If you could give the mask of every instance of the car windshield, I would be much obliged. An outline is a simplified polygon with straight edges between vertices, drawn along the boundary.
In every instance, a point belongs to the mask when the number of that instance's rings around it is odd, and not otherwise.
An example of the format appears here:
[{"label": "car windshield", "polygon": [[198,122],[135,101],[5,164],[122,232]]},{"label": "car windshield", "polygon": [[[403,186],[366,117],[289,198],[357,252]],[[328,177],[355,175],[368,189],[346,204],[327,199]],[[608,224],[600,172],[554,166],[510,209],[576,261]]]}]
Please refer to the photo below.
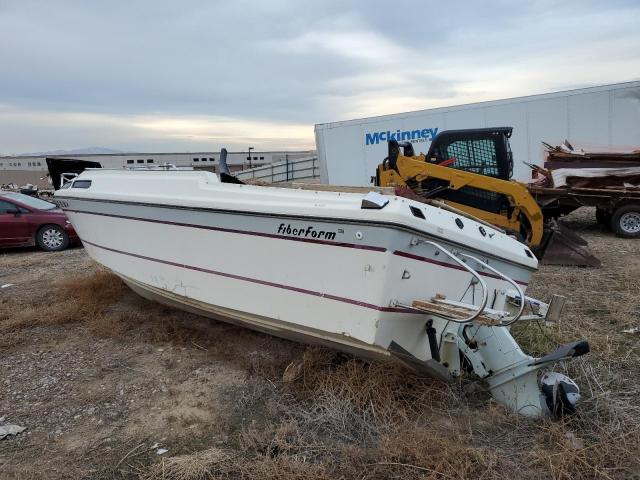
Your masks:
[{"label": "car windshield", "polygon": [[41,210],[49,210],[57,208],[55,204],[33,197],[19,193],[10,192],[0,194],[0,198],[4,197],[10,200],[14,200],[19,202],[30,207]]}]

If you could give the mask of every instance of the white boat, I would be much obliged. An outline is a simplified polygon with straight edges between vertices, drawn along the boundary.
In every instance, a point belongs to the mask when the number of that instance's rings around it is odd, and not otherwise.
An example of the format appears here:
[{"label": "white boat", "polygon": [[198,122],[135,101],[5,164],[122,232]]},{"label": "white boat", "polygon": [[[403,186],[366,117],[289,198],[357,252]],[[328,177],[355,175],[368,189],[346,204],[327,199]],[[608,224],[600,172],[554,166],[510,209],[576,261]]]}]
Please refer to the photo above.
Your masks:
[{"label": "white boat", "polygon": [[487,381],[492,395],[503,404],[526,415],[537,416],[547,412],[573,411],[579,394],[576,384],[560,374],[547,373],[538,379],[540,367],[589,351],[585,341],[566,345],[540,360],[523,353],[507,327],[518,319],[542,319],[557,308],[524,296],[524,291],[537,266],[537,259],[526,246],[499,230],[461,214],[397,196],[270,187],[222,183],[215,174],[203,171],[153,170],[140,171],[88,169],[55,193],[55,202],[65,210],[91,258],[113,271],[141,296],[193,312],[295,340],[321,344],[370,358],[392,358],[414,369],[449,380],[469,370]]}]

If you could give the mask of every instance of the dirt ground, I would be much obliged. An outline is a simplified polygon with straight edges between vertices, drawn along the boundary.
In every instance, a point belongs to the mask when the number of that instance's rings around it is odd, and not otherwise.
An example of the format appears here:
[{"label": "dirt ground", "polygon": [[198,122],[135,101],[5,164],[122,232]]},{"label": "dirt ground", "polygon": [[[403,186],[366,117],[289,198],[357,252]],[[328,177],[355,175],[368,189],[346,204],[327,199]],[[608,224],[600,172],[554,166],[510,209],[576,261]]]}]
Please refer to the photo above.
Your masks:
[{"label": "dirt ground", "polygon": [[0,477],[4,479],[79,478],[95,479],[316,478],[536,478],[640,478],[640,337],[622,330],[640,325],[640,241],[619,239],[595,223],[593,210],[584,209],[569,216],[564,222],[585,238],[604,266],[600,270],[542,266],[527,292],[545,301],[553,292],[568,296],[568,304],[559,326],[520,325],[513,332],[531,354],[547,353],[559,343],[582,337],[589,341],[593,352],[557,369],[577,380],[584,396],[579,414],[561,421],[529,420],[504,410],[465,381],[449,385],[420,378],[389,364],[363,362],[343,354],[293,343],[153,304],[132,293],[113,275],[98,268],[80,247],[54,254],[31,250],[0,251],[0,285],[12,284],[0,290],[0,425],[17,424],[27,428],[24,432],[0,441]]}]

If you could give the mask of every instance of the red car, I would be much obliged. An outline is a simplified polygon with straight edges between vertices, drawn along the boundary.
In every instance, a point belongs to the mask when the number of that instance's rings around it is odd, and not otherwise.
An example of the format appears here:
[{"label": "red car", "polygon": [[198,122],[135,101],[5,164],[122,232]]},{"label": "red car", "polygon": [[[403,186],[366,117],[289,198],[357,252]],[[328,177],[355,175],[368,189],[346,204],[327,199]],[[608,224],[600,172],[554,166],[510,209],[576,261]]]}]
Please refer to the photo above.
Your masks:
[{"label": "red car", "polygon": [[0,191],[0,248],[37,245],[45,251],[59,251],[78,241],[77,234],[63,212],[55,204],[33,197],[19,193]]}]

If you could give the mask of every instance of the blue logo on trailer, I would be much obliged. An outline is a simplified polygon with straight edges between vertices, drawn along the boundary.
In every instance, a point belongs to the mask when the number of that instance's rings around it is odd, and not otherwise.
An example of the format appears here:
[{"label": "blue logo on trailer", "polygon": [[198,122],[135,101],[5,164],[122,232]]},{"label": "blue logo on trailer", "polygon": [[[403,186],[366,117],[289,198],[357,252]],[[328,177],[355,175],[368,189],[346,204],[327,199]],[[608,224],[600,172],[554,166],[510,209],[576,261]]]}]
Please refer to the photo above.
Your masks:
[{"label": "blue logo on trailer", "polygon": [[394,132],[390,131],[391,130],[369,133],[365,133],[365,145],[379,144],[381,142],[387,142],[391,140],[404,141],[408,140],[413,141],[432,141],[437,134],[439,128],[426,128],[422,129],[410,130],[402,131],[398,129]]}]

